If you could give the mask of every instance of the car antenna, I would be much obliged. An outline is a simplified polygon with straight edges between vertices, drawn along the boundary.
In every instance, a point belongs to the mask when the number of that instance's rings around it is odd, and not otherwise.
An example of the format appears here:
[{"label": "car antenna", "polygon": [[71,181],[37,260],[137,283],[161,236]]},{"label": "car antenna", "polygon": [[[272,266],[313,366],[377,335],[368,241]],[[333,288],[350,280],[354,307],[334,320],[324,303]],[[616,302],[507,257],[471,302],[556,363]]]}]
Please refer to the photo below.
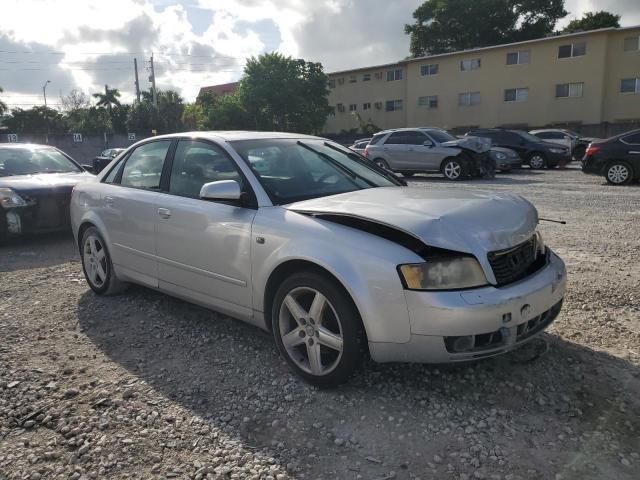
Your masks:
[{"label": "car antenna", "polygon": [[539,218],[539,221],[544,221],[554,223],[563,224],[561,225],[565,225],[568,223],[565,221],[559,220],[555,220],[543,218]]}]

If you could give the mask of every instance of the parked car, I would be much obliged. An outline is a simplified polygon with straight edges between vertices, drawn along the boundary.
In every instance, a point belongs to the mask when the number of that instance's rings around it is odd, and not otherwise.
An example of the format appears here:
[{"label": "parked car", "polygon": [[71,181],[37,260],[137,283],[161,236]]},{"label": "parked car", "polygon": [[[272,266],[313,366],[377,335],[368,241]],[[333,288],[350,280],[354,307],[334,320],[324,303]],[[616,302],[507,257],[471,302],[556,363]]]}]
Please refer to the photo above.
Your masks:
[{"label": "parked car", "polygon": [[107,149],[103,151],[97,156],[91,162],[93,173],[97,174],[101,171],[118,155],[126,149],[120,148],[113,148],[111,149]]},{"label": "parked car", "polygon": [[587,149],[582,164],[582,171],[589,174],[603,175],[610,184],[619,185],[627,184],[636,179],[640,179],[640,129],[638,129],[597,142],[591,143]]},{"label": "parked car", "polygon": [[580,160],[582,159],[589,144],[589,143],[600,140],[600,139],[589,137],[583,137],[576,133],[569,130],[561,129],[542,129],[540,130],[533,130],[529,132],[544,141],[559,144],[565,146],[570,149],[573,159]]},{"label": "parked car", "polygon": [[505,147],[516,151],[520,156],[532,169],[549,168],[554,168],[561,163],[568,163],[572,160],[570,150],[566,147],[543,141],[535,136],[523,131],[518,130],[496,129],[474,129],[465,134],[478,137],[483,137],[491,139],[494,146]]},{"label": "parked car", "polygon": [[49,146],[30,144],[2,144],[0,148],[0,242],[12,236],[31,233],[38,233],[70,229],[69,206],[72,188],[81,182],[96,178],[86,171],[70,157],[58,149]]},{"label": "parked car", "polygon": [[362,155],[364,154],[364,151],[366,147],[369,143],[371,139],[372,138],[368,138],[364,139],[361,139],[354,142],[349,148],[353,150]]},{"label": "parked car", "polygon": [[459,139],[442,130],[435,128],[419,127],[421,128],[404,128],[381,131],[375,135],[365,149],[365,156],[370,159],[379,167],[409,176],[419,173],[441,172],[448,180],[459,180],[467,176],[482,176],[489,165],[493,169],[493,163],[490,159],[488,153],[490,147],[489,142],[484,142],[480,139]]},{"label": "parked car", "polygon": [[200,132],[159,136],[135,144],[91,183],[80,184],[73,192],[71,207],[73,228],[87,282],[96,294],[112,294],[123,288],[123,282],[138,283],[228,314],[271,332],[284,359],[295,373],[318,386],[330,386],[344,381],[355,371],[365,350],[376,362],[458,362],[493,356],[514,349],[541,333],[559,314],[565,293],[566,274],[563,262],[545,245],[537,228],[537,211],[527,200],[512,194],[403,187],[391,174],[344,147],[319,137],[273,132]]},{"label": "parked car", "polygon": [[522,160],[516,151],[507,148],[491,146],[490,153],[495,165],[494,169],[503,172],[508,172],[515,168],[522,168]]}]

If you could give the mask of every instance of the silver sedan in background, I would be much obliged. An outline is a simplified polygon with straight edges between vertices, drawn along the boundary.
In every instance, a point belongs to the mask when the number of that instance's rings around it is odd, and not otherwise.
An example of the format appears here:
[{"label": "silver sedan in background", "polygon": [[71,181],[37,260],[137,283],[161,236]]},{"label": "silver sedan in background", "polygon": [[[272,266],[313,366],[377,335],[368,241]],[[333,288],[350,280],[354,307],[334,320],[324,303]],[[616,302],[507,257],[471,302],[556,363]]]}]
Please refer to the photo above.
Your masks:
[{"label": "silver sedan in background", "polygon": [[330,386],[346,381],[367,353],[377,362],[458,362],[487,357],[514,349],[541,333],[559,314],[565,293],[566,277],[564,262],[545,245],[537,229],[538,213],[529,202],[515,195],[457,190],[433,190],[404,187],[396,177],[346,148],[321,138],[294,134],[255,132],[198,132],[155,137],[132,146],[92,182],[76,186],[71,203],[72,223],[88,285],[98,294],[118,293],[127,282],[137,283],[236,317],[271,332],[281,354],[295,373],[318,386]]}]

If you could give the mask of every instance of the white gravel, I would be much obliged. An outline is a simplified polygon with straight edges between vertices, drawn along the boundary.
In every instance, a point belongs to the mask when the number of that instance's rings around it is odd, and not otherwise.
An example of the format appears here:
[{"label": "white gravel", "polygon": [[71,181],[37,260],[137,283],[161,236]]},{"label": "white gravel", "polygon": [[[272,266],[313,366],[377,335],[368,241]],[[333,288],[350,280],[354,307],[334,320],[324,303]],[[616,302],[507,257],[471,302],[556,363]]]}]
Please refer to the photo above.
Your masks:
[{"label": "white gravel", "polygon": [[143,288],[133,288],[118,297],[98,298],[86,286],[73,244],[66,236],[49,236],[0,247],[0,479],[175,478],[206,479],[441,479],[574,479],[597,478],[637,479],[640,465],[640,187],[613,188],[574,169],[542,172],[523,170],[489,181],[445,183],[436,176],[414,177],[410,183],[421,188],[476,188],[520,193],[532,201],[544,217],[568,220],[569,225],[541,224],[546,241],[566,260],[571,281],[563,312],[547,334],[529,348],[499,358],[465,366],[367,365],[364,373],[337,391],[320,391],[292,377],[267,334],[230,319]]}]

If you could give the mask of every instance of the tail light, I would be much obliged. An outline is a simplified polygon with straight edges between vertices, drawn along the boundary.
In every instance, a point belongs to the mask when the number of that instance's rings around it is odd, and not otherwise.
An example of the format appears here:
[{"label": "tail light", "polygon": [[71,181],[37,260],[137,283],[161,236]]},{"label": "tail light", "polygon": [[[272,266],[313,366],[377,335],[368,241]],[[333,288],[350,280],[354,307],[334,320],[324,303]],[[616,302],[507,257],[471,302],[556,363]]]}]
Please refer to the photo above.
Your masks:
[{"label": "tail light", "polygon": [[368,149],[368,145],[366,148],[365,146],[364,155],[364,156],[368,158],[368,153],[369,155]]},{"label": "tail light", "polygon": [[597,152],[601,149],[600,147],[592,144],[590,144],[586,150],[585,153],[586,156],[590,156]]}]

